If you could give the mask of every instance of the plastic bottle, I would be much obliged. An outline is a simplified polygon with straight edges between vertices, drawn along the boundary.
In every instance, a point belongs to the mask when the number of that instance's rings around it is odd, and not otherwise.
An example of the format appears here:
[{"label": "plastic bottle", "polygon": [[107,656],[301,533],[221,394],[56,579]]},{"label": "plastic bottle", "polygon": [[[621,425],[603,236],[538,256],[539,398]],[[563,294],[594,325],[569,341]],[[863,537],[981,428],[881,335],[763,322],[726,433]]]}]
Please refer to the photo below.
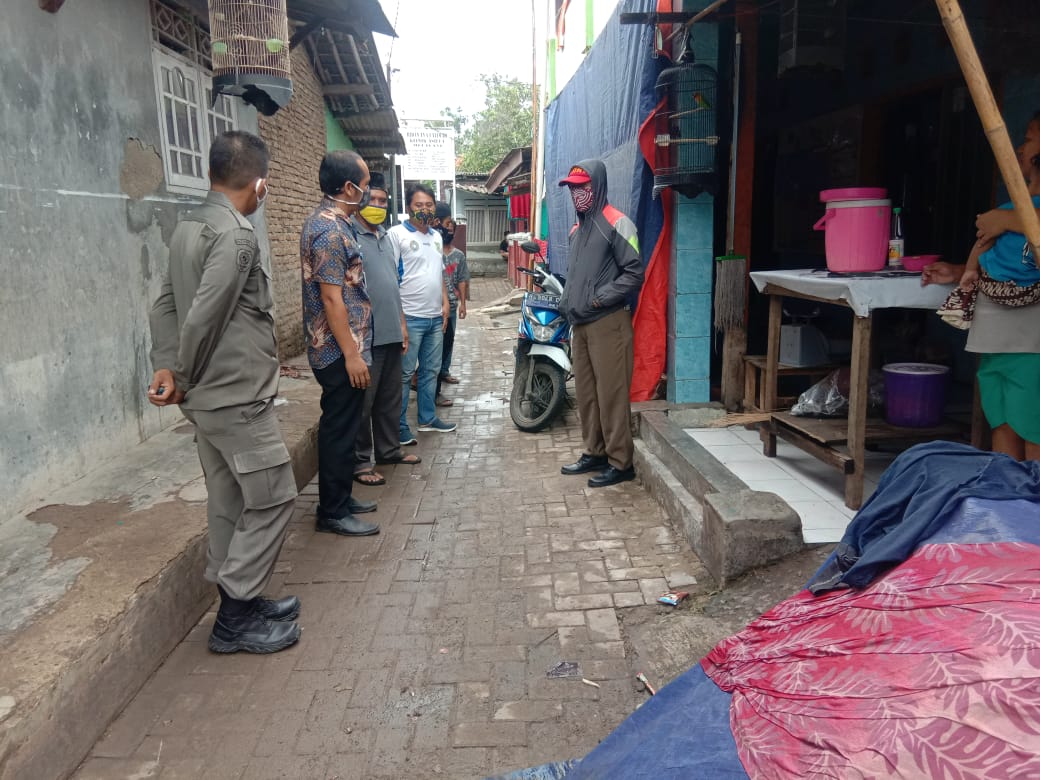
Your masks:
[{"label": "plastic bottle", "polygon": [[887,264],[889,269],[900,269],[902,266],[902,259],[905,254],[905,246],[902,215],[902,209],[897,207],[892,210],[892,215]]}]

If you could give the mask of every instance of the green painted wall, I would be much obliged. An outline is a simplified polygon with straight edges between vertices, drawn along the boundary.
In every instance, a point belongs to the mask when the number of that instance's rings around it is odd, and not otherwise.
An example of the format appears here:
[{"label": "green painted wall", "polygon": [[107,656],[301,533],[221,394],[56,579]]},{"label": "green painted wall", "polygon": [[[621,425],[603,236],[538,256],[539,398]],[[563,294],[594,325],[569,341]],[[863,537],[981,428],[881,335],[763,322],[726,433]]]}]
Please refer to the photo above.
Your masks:
[{"label": "green painted wall", "polygon": [[327,140],[326,145],[328,151],[340,150],[345,149],[350,150],[354,150],[355,148],[351,140],[345,133],[326,106],[325,113]]}]

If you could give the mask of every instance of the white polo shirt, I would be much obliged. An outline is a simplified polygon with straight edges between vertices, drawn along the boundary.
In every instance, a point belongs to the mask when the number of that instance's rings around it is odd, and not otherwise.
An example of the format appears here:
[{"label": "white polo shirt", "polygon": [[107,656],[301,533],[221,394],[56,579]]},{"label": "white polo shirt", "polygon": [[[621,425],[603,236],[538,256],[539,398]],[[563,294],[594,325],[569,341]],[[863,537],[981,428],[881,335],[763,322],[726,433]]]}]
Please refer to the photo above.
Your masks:
[{"label": "white polo shirt", "polygon": [[406,316],[426,318],[440,317],[442,313],[442,300],[443,284],[442,241],[438,232],[431,227],[425,234],[407,222],[391,227],[387,234],[397,259],[402,309]]}]

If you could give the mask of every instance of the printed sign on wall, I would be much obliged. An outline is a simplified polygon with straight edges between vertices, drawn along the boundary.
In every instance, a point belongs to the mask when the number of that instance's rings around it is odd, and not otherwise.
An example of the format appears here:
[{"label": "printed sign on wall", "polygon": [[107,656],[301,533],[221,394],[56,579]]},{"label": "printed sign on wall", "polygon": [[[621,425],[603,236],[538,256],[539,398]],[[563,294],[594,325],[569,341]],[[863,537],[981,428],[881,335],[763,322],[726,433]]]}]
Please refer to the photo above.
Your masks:
[{"label": "printed sign on wall", "polygon": [[455,173],[455,157],[454,138],[451,128],[430,128],[420,125],[402,127],[401,131],[406,145],[407,155],[398,157],[404,180],[422,180],[445,181],[453,180]]}]

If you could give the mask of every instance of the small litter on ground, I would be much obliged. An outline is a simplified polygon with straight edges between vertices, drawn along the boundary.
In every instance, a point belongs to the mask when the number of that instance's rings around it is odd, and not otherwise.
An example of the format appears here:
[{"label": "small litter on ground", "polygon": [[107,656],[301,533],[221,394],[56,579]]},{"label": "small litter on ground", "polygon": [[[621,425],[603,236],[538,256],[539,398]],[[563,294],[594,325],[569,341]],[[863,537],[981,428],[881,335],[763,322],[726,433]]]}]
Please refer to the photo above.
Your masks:
[{"label": "small litter on ground", "polygon": [[549,670],[546,676],[551,679],[581,678],[581,671],[578,662],[560,661]]},{"label": "small litter on ground", "polygon": [[676,591],[671,591],[663,594],[657,598],[657,602],[671,606],[676,606],[690,595],[688,592]]}]

